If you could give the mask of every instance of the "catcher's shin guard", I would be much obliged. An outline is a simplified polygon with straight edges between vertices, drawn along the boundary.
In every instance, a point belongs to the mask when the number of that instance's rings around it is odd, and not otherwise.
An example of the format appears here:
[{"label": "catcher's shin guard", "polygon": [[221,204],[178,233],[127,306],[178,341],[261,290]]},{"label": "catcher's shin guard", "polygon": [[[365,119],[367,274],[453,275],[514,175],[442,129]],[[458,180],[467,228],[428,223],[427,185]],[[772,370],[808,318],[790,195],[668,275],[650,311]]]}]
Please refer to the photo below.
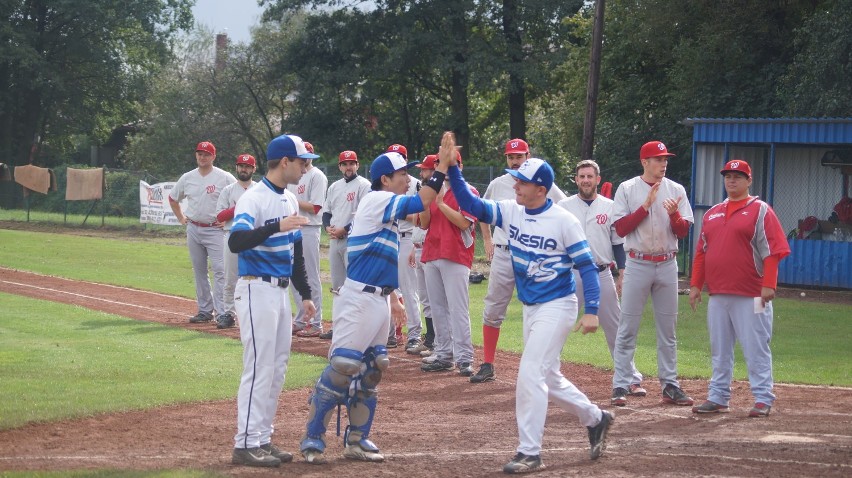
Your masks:
[{"label": "catcher's shin guard", "polygon": [[362,374],[356,379],[354,390],[347,403],[348,414],[350,423],[345,434],[344,441],[346,445],[358,444],[365,451],[377,453],[379,449],[368,439],[377,404],[377,386],[381,380],[383,371],[387,369],[389,363],[386,346],[380,345],[369,348],[364,354],[363,361],[366,367]]},{"label": "catcher's shin guard", "polygon": [[324,438],[330,419],[335,407],[345,403],[348,392],[348,383],[346,387],[334,386],[332,375],[336,373],[330,364],[324,371],[317,383],[309,401],[310,408],[306,428],[306,433],[300,445],[300,451],[304,452],[311,449],[315,450],[321,453],[325,451],[325,443]]}]

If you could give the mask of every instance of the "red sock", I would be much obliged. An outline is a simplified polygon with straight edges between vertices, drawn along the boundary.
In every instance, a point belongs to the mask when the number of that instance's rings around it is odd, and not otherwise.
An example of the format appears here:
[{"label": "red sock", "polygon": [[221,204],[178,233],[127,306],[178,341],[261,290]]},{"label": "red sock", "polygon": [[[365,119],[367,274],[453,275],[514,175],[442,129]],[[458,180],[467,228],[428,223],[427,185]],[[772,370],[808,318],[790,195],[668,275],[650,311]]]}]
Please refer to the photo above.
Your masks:
[{"label": "red sock", "polygon": [[495,356],[496,348],[500,333],[500,328],[484,325],[483,326],[483,348],[484,362],[493,364]]}]

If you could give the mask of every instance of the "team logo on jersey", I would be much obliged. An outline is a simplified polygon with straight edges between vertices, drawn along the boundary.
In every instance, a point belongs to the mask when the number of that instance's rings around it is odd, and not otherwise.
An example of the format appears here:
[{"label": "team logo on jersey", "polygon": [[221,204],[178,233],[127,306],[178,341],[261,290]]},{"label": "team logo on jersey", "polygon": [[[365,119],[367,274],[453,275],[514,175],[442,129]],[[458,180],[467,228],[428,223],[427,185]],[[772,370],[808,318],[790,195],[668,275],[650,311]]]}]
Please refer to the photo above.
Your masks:
[{"label": "team logo on jersey", "polygon": [[599,214],[596,216],[597,224],[602,225],[606,224],[608,221],[608,215],[606,214]]},{"label": "team logo on jersey", "polygon": [[529,263],[527,267],[527,277],[534,280],[536,282],[547,282],[553,280],[558,276],[558,272],[552,267],[561,263],[561,258],[557,256],[555,257],[543,257]]},{"label": "team logo on jersey", "polygon": [[300,186],[299,184],[297,190],[298,194],[304,194],[306,187],[306,185],[302,184]]},{"label": "team logo on jersey", "polygon": [[354,192],[348,192],[346,196],[346,200],[349,202],[353,202],[354,201],[356,197],[356,193]]},{"label": "team logo on jersey", "polygon": [[207,194],[211,194],[215,192],[216,190],[216,186],[214,185],[208,185],[206,188],[206,192]]},{"label": "team logo on jersey", "polygon": [[510,238],[528,247],[545,250],[555,250],[557,247],[557,241],[554,239],[539,235],[521,234],[517,227],[510,225]]},{"label": "team logo on jersey", "polygon": [[725,213],[717,213],[707,216],[707,220],[709,221],[720,217],[724,217],[725,215]]}]

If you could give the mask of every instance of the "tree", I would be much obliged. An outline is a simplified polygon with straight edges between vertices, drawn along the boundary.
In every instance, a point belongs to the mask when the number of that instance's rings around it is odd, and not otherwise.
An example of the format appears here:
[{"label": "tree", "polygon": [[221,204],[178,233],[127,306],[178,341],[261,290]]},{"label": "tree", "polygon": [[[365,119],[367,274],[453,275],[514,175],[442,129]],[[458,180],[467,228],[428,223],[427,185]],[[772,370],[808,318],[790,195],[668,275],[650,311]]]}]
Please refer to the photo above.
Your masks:
[{"label": "tree", "polygon": [[[191,0],[145,1],[128,2],[115,0],[92,2],[77,0],[54,2],[42,0],[3,1],[0,11],[5,19],[0,25],[0,42],[4,47],[0,52],[0,108],[4,112],[0,125],[0,151],[15,164],[27,163],[32,146],[44,147],[48,152],[60,153],[72,135],[79,134],[103,137],[115,126],[132,120],[135,101],[144,98],[145,84],[151,73],[168,58],[170,42],[175,31],[191,24]],[[52,165],[58,159],[48,155],[44,161]]]}]

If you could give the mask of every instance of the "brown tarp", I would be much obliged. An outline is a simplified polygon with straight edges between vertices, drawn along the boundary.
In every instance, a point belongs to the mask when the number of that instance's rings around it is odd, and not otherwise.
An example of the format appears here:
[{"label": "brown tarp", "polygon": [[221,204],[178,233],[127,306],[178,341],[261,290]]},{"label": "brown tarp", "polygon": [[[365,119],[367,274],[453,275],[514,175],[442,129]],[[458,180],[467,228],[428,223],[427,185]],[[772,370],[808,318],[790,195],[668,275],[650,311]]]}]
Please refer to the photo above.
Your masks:
[{"label": "brown tarp", "polygon": [[66,200],[95,200],[103,198],[104,184],[104,172],[103,168],[91,169],[79,169],[67,168]]},{"label": "brown tarp", "polygon": [[12,177],[11,176],[11,171],[8,165],[4,164],[5,163],[0,163],[0,181],[11,181]]},{"label": "brown tarp", "polygon": [[27,165],[23,166],[16,166],[14,172],[15,182],[21,185],[25,188],[24,195],[28,194],[29,189],[46,195],[50,191],[57,191],[57,182],[54,172],[50,169],[37,167],[32,165]]}]

